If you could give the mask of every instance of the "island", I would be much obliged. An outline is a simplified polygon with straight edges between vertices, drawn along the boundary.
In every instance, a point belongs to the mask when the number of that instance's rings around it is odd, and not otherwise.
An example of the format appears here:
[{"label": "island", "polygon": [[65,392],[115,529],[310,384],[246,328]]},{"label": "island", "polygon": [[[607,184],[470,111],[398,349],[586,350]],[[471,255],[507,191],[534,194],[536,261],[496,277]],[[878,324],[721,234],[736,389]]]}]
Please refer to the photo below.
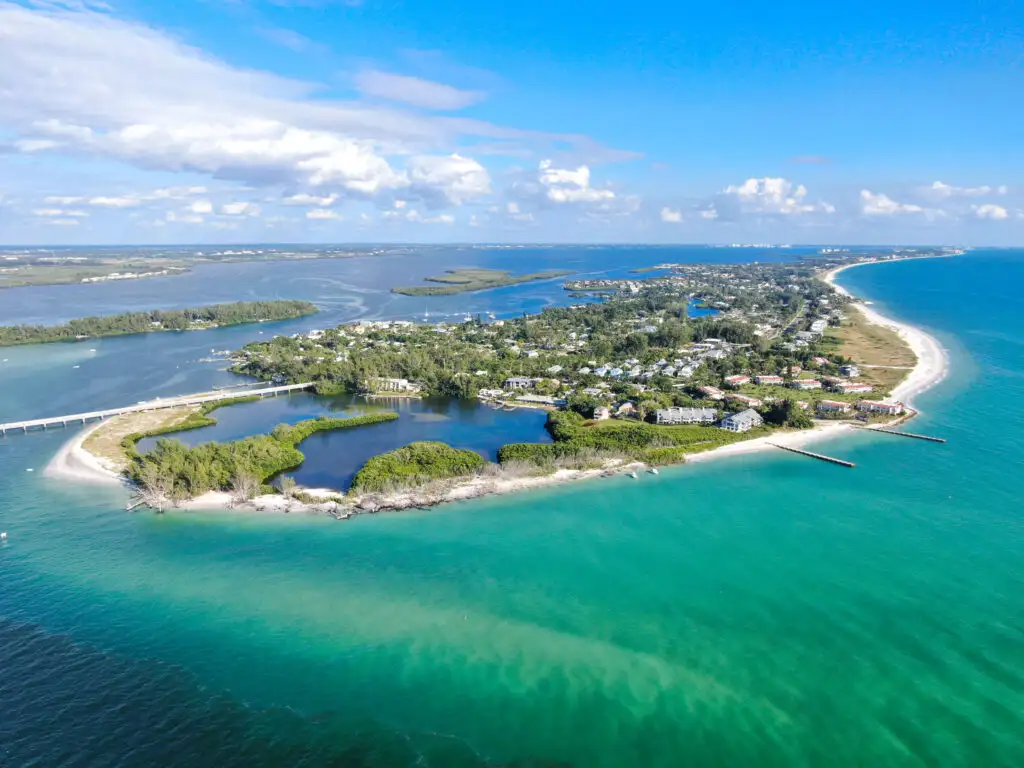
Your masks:
[{"label": "island", "polygon": [[492,289],[541,280],[549,280],[569,275],[571,271],[553,270],[533,273],[517,276],[506,270],[475,268],[460,268],[446,271],[443,275],[425,277],[425,281],[443,284],[436,286],[395,287],[390,290],[394,293],[412,296],[431,296],[448,295]]},{"label": "island", "polygon": [[[497,408],[545,409],[549,442],[504,444],[493,461],[457,446],[434,442],[412,443],[367,459],[348,488],[300,489],[284,473],[302,461],[296,447],[307,431],[377,424],[382,418],[314,421],[222,445],[211,442],[191,449],[167,440],[144,456],[133,450],[140,437],[202,425],[206,412],[185,412],[169,422],[131,423],[112,431],[116,419],[95,429],[76,448],[96,459],[99,441],[120,460],[104,465],[104,472],[131,481],[140,502],[152,507],[241,505],[248,508],[315,509],[345,520],[358,513],[419,507],[593,477],[658,471],[658,467],[754,450],[796,446],[841,429],[887,427],[916,415],[908,398],[944,377],[946,361],[940,346],[926,334],[885,318],[832,283],[840,270],[881,260],[926,257],[891,255],[868,260],[845,254],[783,264],[674,264],[665,275],[629,280],[601,300],[502,319],[467,318],[464,322],[365,321],[254,342],[233,354],[233,372],[277,384],[295,384],[322,394],[350,393],[359,396],[447,396]],[[689,316],[694,303],[718,309],[715,315]]]},{"label": "island", "polygon": [[158,332],[200,330],[251,323],[287,320],[315,314],[318,310],[314,304],[304,301],[280,300],[261,302],[240,302],[187,309],[124,313],[115,315],[76,319],[57,326],[38,326],[34,325],[0,326],[0,346],[57,342],[77,341],[94,338]]}]

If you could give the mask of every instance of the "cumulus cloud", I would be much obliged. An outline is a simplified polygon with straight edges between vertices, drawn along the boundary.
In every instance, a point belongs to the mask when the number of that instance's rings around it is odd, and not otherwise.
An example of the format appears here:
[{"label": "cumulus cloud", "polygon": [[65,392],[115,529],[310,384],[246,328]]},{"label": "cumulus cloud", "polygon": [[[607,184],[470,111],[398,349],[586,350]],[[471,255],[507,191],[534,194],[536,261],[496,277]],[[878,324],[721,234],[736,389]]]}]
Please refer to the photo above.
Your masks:
[{"label": "cumulus cloud", "polygon": [[477,91],[462,90],[448,85],[410,76],[400,75],[374,70],[365,70],[355,75],[355,87],[365,95],[400,102],[431,110],[458,110],[482,101],[487,96],[483,92]]},{"label": "cumulus cloud", "polygon": [[306,206],[329,207],[335,203],[338,199],[338,195],[334,194],[323,196],[319,196],[302,193],[287,196],[281,200],[282,204],[290,206]]},{"label": "cumulus cloud", "polygon": [[667,207],[663,207],[660,212],[660,218],[662,222],[669,223],[679,223],[683,221],[683,215],[681,211]]},{"label": "cumulus cloud", "polygon": [[90,198],[86,201],[89,205],[108,208],[126,208],[135,207],[139,205],[141,201],[139,198],[127,196],[112,197],[100,196]]},{"label": "cumulus cloud", "polygon": [[973,205],[972,208],[975,216],[980,219],[997,220],[1004,220],[1010,217],[1007,208],[994,204],[982,204],[980,205]]},{"label": "cumulus cloud", "polygon": [[211,201],[205,199],[201,200],[198,200],[192,203],[188,206],[188,210],[192,213],[201,215],[213,213],[213,206]]},{"label": "cumulus cloud", "polygon": [[455,154],[448,156],[421,156],[410,159],[408,163],[409,173],[413,188],[424,196],[429,198],[432,192],[442,195],[448,202],[459,205],[464,201],[487,196],[491,191],[491,181],[487,170],[475,160]]},{"label": "cumulus cloud", "polygon": [[939,200],[954,198],[964,198],[1006,195],[1009,190],[1006,185],[994,186],[985,185],[976,187],[959,187],[947,184],[940,181],[935,181],[930,186],[922,188],[921,192],[928,197]]},{"label": "cumulus cloud", "polygon": [[32,210],[34,215],[40,217],[68,217],[83,218],[89,216],[88,212],[82,210],[72,209],[45,208]]},{"label": "cumulus cloud", "polygon": [[243,216],[258,217],[261,212],[260,206],[252,202],[236,201],[221,205],[220,210],[220,214],[228,216]]},{"label": "cumulus cloud", "polygon": [[311,220],[341,220],[342,218],[341,214],[334,210],[323,208],[316,208],[306,212],[305,217]]},{"label": "cumulus cloud", "polygon": [[584,165],[574,169],[563,169],[555,168],[551,160],[542,160],[539,165],[538,181],[544,189],[546,198],[550,201],[558,204],[571,203],[591,203],[614,200],[616,194],[610,189],[594,188],[590,186],[590,168]]},{"label": "cumulus cloud", "polygon": [[746,213],[777,215],[797,215],[815,213],[830,214],[835,212],[834,206],[825,202],[812,202],[807,200],[807,189],[801,184],[795,184],[787,178],[751,178],[739,185],[728,186],[719,197],[732,198],[741,212]]},{"label": "cumulus cloud", "polygon": [[863,189],[860,193],[861,212],[868,216],[893,216],[909,214],[921,214],[927,210],[917,204],[901,203],[882,193],[876,193]]}]

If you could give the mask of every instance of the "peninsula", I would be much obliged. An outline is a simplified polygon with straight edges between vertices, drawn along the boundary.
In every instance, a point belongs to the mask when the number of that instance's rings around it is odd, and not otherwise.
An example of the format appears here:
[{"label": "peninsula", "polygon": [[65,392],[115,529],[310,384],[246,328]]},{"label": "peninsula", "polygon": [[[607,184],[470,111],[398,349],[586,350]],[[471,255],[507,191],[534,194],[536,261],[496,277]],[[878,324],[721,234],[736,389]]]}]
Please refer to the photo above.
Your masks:
[{"label": "peninsula", "polygon": [[157,310],[78,319],[56,326],[21,325],[0,327],[0,346],[56,342],[76,341],[93,338],[157,332],[201,330],[249,323],[287,320],[315,314],[318,310],[314,304],[304,301],[279,300],[263,302],[241,302],[178,310]]},{"label": "peninsula", "polygon": [[428,296],[449,295],[486,290],[541,280],[548,280],[572,274],[568,271],[552,270],[516,276],[505,270],[474,268],[447,270],[443,275],[427,277],[425,281],[442,284],[435,286],[396,287],[391,289],[393,293],[414,296]]}]

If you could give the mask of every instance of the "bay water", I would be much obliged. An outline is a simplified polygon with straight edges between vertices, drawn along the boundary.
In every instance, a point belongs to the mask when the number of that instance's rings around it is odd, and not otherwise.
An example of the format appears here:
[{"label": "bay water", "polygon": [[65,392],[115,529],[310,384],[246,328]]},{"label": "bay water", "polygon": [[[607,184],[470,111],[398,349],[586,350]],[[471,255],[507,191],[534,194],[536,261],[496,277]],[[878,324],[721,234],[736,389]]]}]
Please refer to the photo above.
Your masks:
[{"label": "bay water", "polygon": [[[883,435],[858,434],[819,444],[822,451],[857,462],[853,471],[791,455],[762,454],[673,468],[635,481],[617,478],[340,523],[315,517],[235,513],[125,514],[122,489],[57,482],[42,471],[69,431],[14,435],[0,441],[0,528],[10,535],[0,550],[0,765],[674,766],[679,765],[1021,765],[1024,761],[1024,529],[1021,516],[1024,368],[1024,251],[977,251],[961,257],[866,266],[844,272],[841,283],[888,314],[936,334],[951,354],[951,376],[920,399],[913,431],[947,437],[942,445]],[[233,348],[259,331],[236,329],[0,350],[0,419],[97,407],[228,383],[231,375],[199,361],[211,348]],[[509,290],[509,313],[554,298],[524,294]],[[10,296],[27,306],[42,300],[0,291],[0,316]],[[632,262],[679,260],[660,248]]]}]

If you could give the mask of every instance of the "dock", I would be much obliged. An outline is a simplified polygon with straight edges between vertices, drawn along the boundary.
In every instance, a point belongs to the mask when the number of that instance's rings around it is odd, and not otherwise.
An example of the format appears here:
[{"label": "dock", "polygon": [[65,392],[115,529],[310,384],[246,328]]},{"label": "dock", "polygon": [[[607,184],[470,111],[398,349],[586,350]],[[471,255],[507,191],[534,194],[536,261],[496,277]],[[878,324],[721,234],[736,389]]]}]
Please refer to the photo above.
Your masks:
[{"label": "dock", "polygon": [[65,427],[71,424],[100,420],[124,414],[158,410],[189,405],[195,405],[236,398],[276,396],[280,394],[306,390],[314,386],[313,382],[296,384],[281,385],[238,391],[217,391],[165,398],[160,398],[124,407],[14,422],[0,424],[0,436],[6,436],[8,432],[20,430],[24,433],[36,429],[46,430],[50,427]]},{"label": "dock", "polygon": [[798,454],[850,468],[854,468],[855,464],[852,462],[816,453],[793,447],[770,443],[774,447],[775,447]]},{"label": "dock", "polygon": [[947,442],[945,438],[924,435],[891,429],[863,427],[865,430],[873,432],[882,433],[899,436],[941,443]]}]

